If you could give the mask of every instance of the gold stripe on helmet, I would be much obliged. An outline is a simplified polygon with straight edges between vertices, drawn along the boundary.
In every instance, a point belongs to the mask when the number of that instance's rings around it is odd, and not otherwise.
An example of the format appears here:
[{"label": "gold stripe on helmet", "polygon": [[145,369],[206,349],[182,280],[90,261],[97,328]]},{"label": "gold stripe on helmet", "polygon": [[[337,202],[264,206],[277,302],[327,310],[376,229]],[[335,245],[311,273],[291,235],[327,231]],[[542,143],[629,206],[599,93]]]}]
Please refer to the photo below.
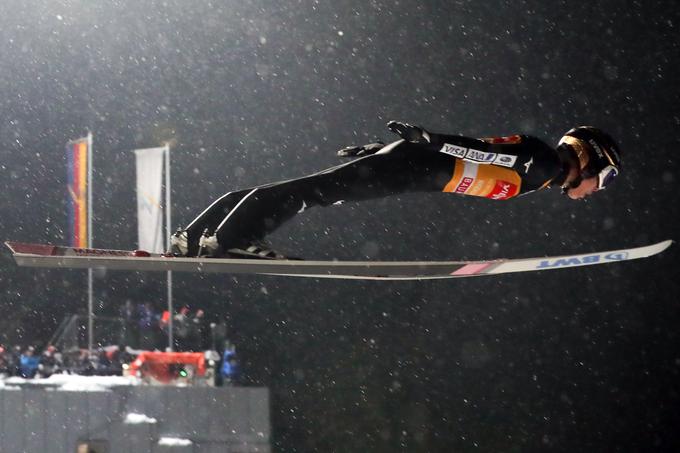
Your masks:
[{"label": "gold stripe on helmet", "polygon": [[577,158],[579,162],[579,168],[582,170],[587,167],[590,159],[590,156],[586,148],[588,145],[581,140],[577,138],[570,136],[565,136],[559,141],[558,145],[563,143],[569,145],[573,149],[576,154]]}]

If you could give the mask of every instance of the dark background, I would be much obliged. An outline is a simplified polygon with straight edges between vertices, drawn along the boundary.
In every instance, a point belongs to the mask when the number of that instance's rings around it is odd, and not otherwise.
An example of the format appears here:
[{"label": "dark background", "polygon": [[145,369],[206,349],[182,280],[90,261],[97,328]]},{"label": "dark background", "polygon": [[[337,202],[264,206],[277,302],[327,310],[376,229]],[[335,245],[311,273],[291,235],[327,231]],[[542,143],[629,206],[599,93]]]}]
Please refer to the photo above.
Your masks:
[{"label": "dark background", "polygon": [[[553,190],[506,202],[434,194],[410,196],[309,211],[278,231],[272,239],[278,249],[312,258],[365,259],[478,259],[580,253],[642,245],[678,236],[678,168],[680,12],[674,1],[398,1],[138,1],[96,2],[4,0],[0,5],[0,239],[64,243],[66,224],[64,143],[91,130],[94,135],[95,247],[135,248],[136,232],[133,149],[172,143],[173,224],[184,225],[218,195],[233,189],[306,174],[338,163],[335,150],[379,138],[393,140],[384,125],[390,118],[418,124],[436,131],[484,137],[528,132],[555,144],[563,132],[577,124],[596,124],[617,138],[625,154],[625,171],[613,187],[585,202],[573,202]],[[176,303],[207,310],[212,319],[226,319],[244,365],[246,383],[271,387],[274,451],[677,451],[680,378],[678,245],[660,256],[634,262],[558,271],[450,281],[366,282],[290,279],[276,277],[175,275]],[[17,269],[5,250],[0,257],[0,342],[43,345],[65,313],[83,312],[86,302],[84,271]],[[97,313],[115,313],[125,299],[164,306],[164,275],[111,272],[95,279]]]}]

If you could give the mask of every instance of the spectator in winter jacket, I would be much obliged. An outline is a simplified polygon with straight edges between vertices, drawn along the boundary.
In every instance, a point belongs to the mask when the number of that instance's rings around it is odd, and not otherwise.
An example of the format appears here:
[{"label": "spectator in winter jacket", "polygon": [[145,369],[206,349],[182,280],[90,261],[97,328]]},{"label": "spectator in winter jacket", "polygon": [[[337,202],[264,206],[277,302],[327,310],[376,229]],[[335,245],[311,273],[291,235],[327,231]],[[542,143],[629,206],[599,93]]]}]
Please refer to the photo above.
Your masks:
[{"label": "spectator in winter jacket", "polygon": [[190,322],[189,317],[190,311],[188,307],[184,306],[180,310],[173,318],[173,323],[175,346],[176,351],[186,351],[190,350],[189,342],[190,332]]},{"label": "spectator in winter jacket", "polygon": [[55,373],[59,373],[63,369],[62,357],[54,345],[48,345],[43,352],[40,358],[39,371],[40,377],[48,377]]},{"label": "spectator in winter jacket", "polygon": [[190,320],[189,339],[188,344],[191,351],[202,351],[206,349],[206,337],[205,314],[202,309],[198,309],[195,314]]},{"label": "spectator in winter jacket", "polygon": [[37,372],[39,367],[40,359],[38,356],[35,356],[35,350],[31,345],[20,357],[20,376],[26,378],[33,378]]},{"label": "spectator in winter jacket", "polygon": [[153,350],[156,346],[155,342],[156,340],[156,330],[159,329],[158,322],[158,316],[154,311],[150,303],[146,302],[138,307],[139,344],[139,348],[145,350]]},{"label": "spectator in winter jacket", "polygon": [[9,356],[6,352],[4,346],[0,345],[0,376],[8,376],[12,374],[10,365]]},{"label": "spectator in winter jacket", "polygon": [[237,359],[235,349],[232,345],[224,350],[222,363],[221,370],[221,375],[223,379],[224,384],[237,384],[240,379],[240,366]]},{"label": "spectator in winter jacket", "polygon": [[14,376],[18,376],[21,374],[20,365],[20,360],[22,353],[22,347],[19,345],[15,345],[9,353],[8,356],[8,365],[11,371],[10,374]]}]

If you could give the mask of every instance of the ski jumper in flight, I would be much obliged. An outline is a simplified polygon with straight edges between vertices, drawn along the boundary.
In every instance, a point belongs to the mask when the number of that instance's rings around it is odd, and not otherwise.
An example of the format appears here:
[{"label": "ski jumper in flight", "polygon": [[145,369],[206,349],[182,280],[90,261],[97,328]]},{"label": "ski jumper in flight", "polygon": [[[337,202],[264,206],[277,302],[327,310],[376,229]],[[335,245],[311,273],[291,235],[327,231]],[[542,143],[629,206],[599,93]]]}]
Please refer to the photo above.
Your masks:
[{"label": "ski jumper in flight", "polygon": [[493,200],[506,200],[551,187],[561,187],[563,192],[572,199],[580,199],[606,187],[618,175],[621,165],[619,148],[612,138],[601,130],[586,125],[569,130],[554,148],[536,137],[523,135],[481,139],[434,133],[417,126],[391,121],[387,127],[402,139],[386,145],[380,142],[362,146],[353,146],[337,151],[340,157],[354,157],[352,161],[307,176],[258,186],[227,193],[212,204],[185,228],[179,230],[172,236],[170,254],[181,256],[199,256],[286,259],[262,244],[263,238],[293,217],[309,208],[379,198],[406,193],[423,192],[440,192],[481,197]]}]

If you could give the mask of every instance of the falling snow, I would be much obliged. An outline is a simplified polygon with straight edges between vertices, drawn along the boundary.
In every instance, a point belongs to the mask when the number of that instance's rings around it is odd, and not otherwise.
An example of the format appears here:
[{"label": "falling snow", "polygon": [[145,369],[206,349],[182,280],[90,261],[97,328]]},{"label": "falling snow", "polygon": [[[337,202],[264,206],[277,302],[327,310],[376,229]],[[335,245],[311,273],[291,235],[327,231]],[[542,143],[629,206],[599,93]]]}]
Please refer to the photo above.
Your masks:
[{"label": "falling snow", "polygon": [[[94,137],[94,246],[135,249],[137,233],[133,149],[168,144],[172,149],[173,226],[185,225],[222,193],[312,173],[340,163],[335,151],[349,145],[396,139],[384,126],[391,119],[422,125],[434,131],[480,137],[530,133],[552,144],[572,125],[593,124],[610,131],[624,150],[623,171],[616,184],[585,202],[570,202],[555,189],[500,203],[436,193],[418,194],[306,210],[269,238],[281,250],[313,259],[448,260],[553,255],[637,246],[678,236],[679,113],[680,11],[673,2],[597,2],[361,1],[115,1],[97,2],[7,0],[0,5],[0,238],[54,244],[68,241],[65,142],[91,131]],[[656,259],[604,267],[448,282],[344,282],[248,276],[177,276],[174,281],[176,304],[205,309],[211,322],[224,323],[243,363],[245,385],[271,389],[272,451],[677,451],[678,446],[680,283],[673,249]],[[0,262],[0,345],[43,348],[66,314],[83,314],[87,303],[84,272],[18,269],[5,251]],[[97,271],[94,283],[97,314],[114,317],[126,300],[165,304],[165,275]],[[11,391],[12,381],[3,382],[0,391]]]}]

